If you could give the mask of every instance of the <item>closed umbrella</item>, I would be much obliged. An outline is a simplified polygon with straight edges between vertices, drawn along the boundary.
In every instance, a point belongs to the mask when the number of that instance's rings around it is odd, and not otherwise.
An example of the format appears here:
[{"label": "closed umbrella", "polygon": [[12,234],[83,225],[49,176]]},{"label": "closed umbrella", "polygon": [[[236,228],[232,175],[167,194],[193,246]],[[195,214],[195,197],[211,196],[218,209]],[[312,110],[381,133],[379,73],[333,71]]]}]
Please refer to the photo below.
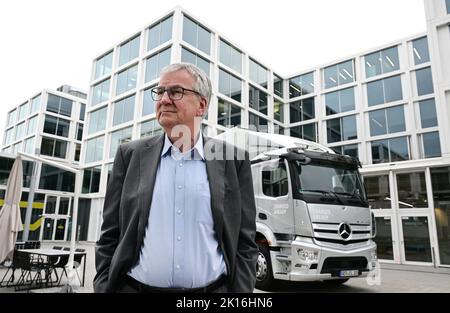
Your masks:
[{"label": "closed umbrella", "polygon": [[21,197],[23,180],[23,172],[22,161],[19,155],[16,159],[9,175],[3,208],[0,211],[0,264],[6,260],[12,260],[13,254],[18,232],[22,231],[23,227],[20,212],[19,202]]}]

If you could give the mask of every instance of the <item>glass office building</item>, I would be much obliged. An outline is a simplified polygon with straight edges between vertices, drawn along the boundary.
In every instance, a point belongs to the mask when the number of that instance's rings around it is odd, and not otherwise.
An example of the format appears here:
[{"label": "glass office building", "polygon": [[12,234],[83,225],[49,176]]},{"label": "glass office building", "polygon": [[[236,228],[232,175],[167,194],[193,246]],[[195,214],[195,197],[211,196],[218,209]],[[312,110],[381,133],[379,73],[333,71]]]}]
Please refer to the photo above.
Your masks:
[{"label": "glass office building", "polygon": [[[8,112],[6,125],[0,158],[0,207],[3,204],[8,176],[16,155],[18,151],[40,156],[46,159],[74,166],[79,165],[86,106],[87,94],[80,90],[64,84],[56,90],[43,90]],[[26,212],[29,200],[30,182],[33,176],[38,178],[32,202],[32,210],[29,228],[29,240],[66,240],[70,239],[71,211],[74,193],[75,175],[51,166],[38,164],[30,161],[23,161],[24,179],[22,197],[20,202],[22,222],[26,222]],[[22,240],[22,232],[18,234],[18,239]]]}]

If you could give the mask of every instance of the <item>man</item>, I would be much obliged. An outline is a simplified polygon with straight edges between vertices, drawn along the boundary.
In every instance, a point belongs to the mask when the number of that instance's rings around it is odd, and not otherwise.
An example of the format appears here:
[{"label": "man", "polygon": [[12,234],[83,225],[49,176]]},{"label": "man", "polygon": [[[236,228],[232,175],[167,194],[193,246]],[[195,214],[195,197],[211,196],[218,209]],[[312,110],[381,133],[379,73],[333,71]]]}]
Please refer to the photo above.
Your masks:
[{"label": "man", "polygon": [[231,148],[232,156],[225,159],[225,151],[230,151],[226,144],[204,137],[200,131],[202,117],[206,114],[211,95],[211,82],[204,72],[189,63],[172,64],[162,71],[158,86],[152,89],[152,96],[156,103],[156,118],[164,130],[163,135],[122,144],[118,149],[104,203],[102,232],[96,248],[96,262],[97,274],[94,280],[94,290],[98,292],[252,292],[254,287],[256,262],[258,251],[255,241],[255,207],[250,165],[247,152],[243,161],[238,159],[239,150]]}]

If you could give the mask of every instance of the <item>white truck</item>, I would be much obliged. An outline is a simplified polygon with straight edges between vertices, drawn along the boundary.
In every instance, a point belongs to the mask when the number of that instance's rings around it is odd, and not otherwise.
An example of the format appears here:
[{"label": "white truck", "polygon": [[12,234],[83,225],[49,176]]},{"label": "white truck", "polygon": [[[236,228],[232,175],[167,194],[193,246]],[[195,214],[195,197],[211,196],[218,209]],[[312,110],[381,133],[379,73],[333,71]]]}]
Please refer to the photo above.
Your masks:
[{"label": "white truck", "polygon": [[256,219],[257,231],[256,240],[259,247],[259,254],[256,271],[257,275],[256,289],[270,290],[274,285],[275,280],[302,281],[323,281],[336,284],[344,283],[353,277],[364,277],[377,266],[376,244],[373,240],[376,230],[373,214],[370,210],[362,180],[358,169],[361,165],[357,159],[336,154],[330,149],[317,143],[282,135],[260,133],[237,128],[233,128],[217,137],[249,151],[250,156],[257,214]]}]

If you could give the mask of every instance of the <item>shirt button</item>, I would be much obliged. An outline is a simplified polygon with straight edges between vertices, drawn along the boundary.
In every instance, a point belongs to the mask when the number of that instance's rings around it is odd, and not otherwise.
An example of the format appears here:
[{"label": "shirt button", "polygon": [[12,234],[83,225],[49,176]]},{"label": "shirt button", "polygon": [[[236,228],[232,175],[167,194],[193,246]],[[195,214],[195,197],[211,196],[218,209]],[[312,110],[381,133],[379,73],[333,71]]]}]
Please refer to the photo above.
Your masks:
[{"label": "shirt button", "polygon": [[178,215],[181,215],[182,211],[181,209],[178,209],[177,212]]},{"label": "shirt button", "polygon": [[179,167],[182,167],[184,165],[181,163],[179,163]]},{"label": "shirt button", "polygon": [[176,265],[176,269],[180,269],[182,267],[180,265]]},{"label": "shirt button", "polygon": [[180,190],[184,187],[182,185],[178,185],[178,189]]},{"label": "shirt button", "polygon": [[181,241],[181,236],[178,236],[177,239],[179,241]]}]

